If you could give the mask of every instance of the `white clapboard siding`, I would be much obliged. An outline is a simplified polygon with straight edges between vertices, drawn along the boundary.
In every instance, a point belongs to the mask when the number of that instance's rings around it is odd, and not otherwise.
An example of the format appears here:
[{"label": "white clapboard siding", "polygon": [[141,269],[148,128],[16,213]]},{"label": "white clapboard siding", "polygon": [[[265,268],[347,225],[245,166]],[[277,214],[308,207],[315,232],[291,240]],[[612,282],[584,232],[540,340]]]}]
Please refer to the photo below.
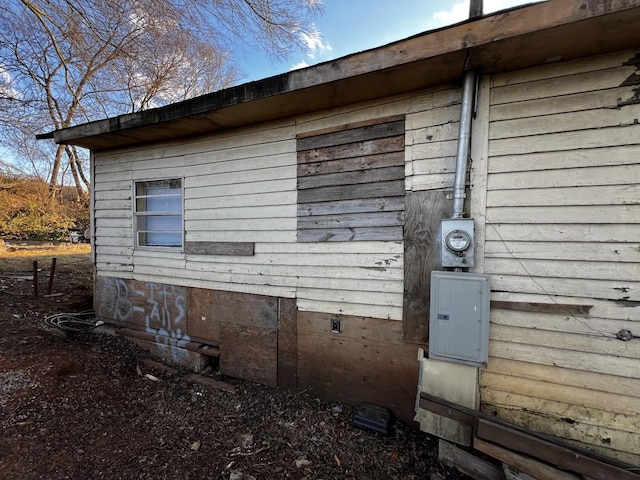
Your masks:
[{"label": "white clapboard siding", "polygon": [[239,206],[219,205],[214,202],[208,204],[191,200],[185,203],[185,210],[184,215],[185,221],[200,221],[230,219],[241,220],[246,219],[269,218],[275,219],[280,218],[288,219],[297,214],[297,206],[289,204],[273,205],[266,204],[258,209],[256,207],[257,203],[245,206]]},{"label": "white clapboard siding", "polygon": [[485,256],[489,258],[506,258],[552,260],[574,260],[588,262],[607,262],[640,263],[640,243],[615,243],[565,242],[556,243],[547,241],[530,242],[526,241],[508,242],[489,240],[485,242]]},{"label": "white clapboard siding", "polygon": [[[595,243],[638,242],[637,236],[629,235],[629,224],[609,224],[605,223],[599,224],[570,224],[530,223],[525,221],[514,224],[502,224],[494,223],[490,218],[486,218],[486,234],[487,240],[505,242],[528,241],[539,239],[546,242],[591,242]],[[510,250],[509,242],[505,246]]]},{"label": "white clapboard siding", "polygon": [[[640,359],[640,343],[631,341],[621,341],[615,338],[615,332],[600,332],[594,329],[589,332],[573,333],[536,329],[531,329],[529,325],[521,327],[497,323],[493,325],[492,339],[500,341],[558,349],[568,351],[567,355],[579,354],[583,352],[597,352],[601,355],[610,356],[622,359]],[[588,329],[589,324],[585,322],[584,327]]]},{"label": "white clapboard siding", "polygon": [[540,152],[567,151],[592,148],[604,148],[610,146],[619,146],[628,145],[631,139],[640,138],[640,124],[634,124],[617,127],[551,133],[539,136],[535,135],[501,139],[491,141],[489,145],[489,155],[514,155]]},{"label": "white clapboard siding", "polygon": [[[96,226],[99,236],[95,246],[100,275],[122,274],[138,280],[274,296],[297,297],[300,308],[304,310],[402,320],[403,298],[403,242],[371,242],[297,243],[297,170],[296,135],[314,130],[340,128],[345,125],[403,114],[410,110],[420,117],[419,134],[426,135],[427,120],[430,116],[440,122],[443,138],[451,138],[451,127],[446,124],[455,120],[455,112],[458,108],[448,89],[420,92],[417,101],[409,94],[329,111],[191,140],[141,148],[137,147],[96,155]],[[132,184],[134,180],[166,178],[171,176],[183,178],[185,242],[249,242],[254,244],[254,256],[199,255],[165,250],[132,250]]]},{"label": "white clapboard siding", "polygon": [[[488,221],[494,224],[509,223],[529,223],[533,219],[537,219],[541,222],[555,224],[627,224],[628,228],[627,233],[631,232],[640,221],[640,204],[628,205],[600,205],[600,199],[594,199],[595,206],[582,205],[564,206],[566,205],[554,206],[514,207],[510,206],[488,207],[486,215]],[[526,190],[521,193],[526,194]]]},{"label": "white clapboard siding", "polygon": [[303,311],[318,312],[340,315],[349,315],[394,320],[398,320],[402,319],[402,306],[386,306],[374,304],[348,304],[348,309],[343,308],[346,303],[339,303],[332,299],[329,299],[325,301],[306,298],[310,295],[303,291],[298,293],[297,305],[299,310]]},{"label": "white clapboard siding", "polygon": [[489,168],[490,173],[544,170],[593,167],[599,166],[635,164],[640,153],[640,145],[629,144],[631,145],[614,146],[605,148],[581,148],[577,150],[534,153],[525,153],[516,155],[492,156]]},{"label": "white clapboard siding", "polygon": [[290,278],[287,282],[294,284],[298,282],[305,283],[314,282],[318,285],[326,280],[337,285],[342,284],[349,286],[353,281],[366,282],[372,282],[369,288],[375,291],[398,290],[397,281],[402,279],[402,269],[385,269],[381,270],[366,268],[359,268],[340,266],[313,265],[309,266],[262,264],[258,264],[259,258],[252,263],[213,262],[200,262],[192,260],[189,254],[188,268],[199,271],[224,274],[229,273],[250,275],[258,273],[263,276]]},{"label": "white clapboard siding", "polygon": [[[630,102],[636,93],[630,78],[637,70],[629,61],[639,52],[631,51],[594,58],[559,63],[493,76],[490,98],[486,207],[478,213],[483,231],[484,271],[491,274],[492,299],[515,308],[492,309],[488,368],[481,375],[482,410],[496,413],[500,418],[546,433],[559,436],[620,459],[640,459],[640,421],[637,407],[640,403],[640,342],[618,340],[619,330],[640,331],[640,164],[640,104]],[[562,313],[564,304],[579,307],[584,314]],[[535,311],[537,303],[546,304],[558,313]],[[520,311],[518,305],[531,305],[532,311]]]},{"label": "white clapboard siding", "polygon": [[575,296],[596,298],[614,301],[628,301],[635,302],[640,301],[640,283],[636,282],[619,280],[617,281],[593,279],[577,279],[565,277],[552,277],[548,275],[539,277],[527,275],[511,275],[495,272],[491,276],[491,289],[498,291],[503,291],[524,294],[530,293],[548,296]]},{"label": "white clapboard siding", "polygon": [[611,108],[611,104],[605,107],[577,112],[561,113],[514,119],[508,119],[491,122],[489,133],[490,139],[499,139],[540,135],[562,131],[573,131],[633,125],[637,122],[640,114],[640,105],[630,105],[619,110]]},{"label": "white clapboard siding", "polygon": [[[509,205],[514,206],[555,206],[596,205],[618,205],[639,203],[640,199],[640,184],[617,184],[613,185],[582,186],[543,188],[529,188],[524,196],[519,189],[511,189],[495,190],[487,193],[487,206]],[[499,182],[494,181],[494,185]]]},{"label": "white clapboard siding", "polygon": [[496,390],[485,389],[486,400],[488,405],[503,408],[512,408],[513,402],[538,412],[543,408],[557,421],[563,421],[572,425],[578,424],[594,426],[625,431],[629,424],[628,419],[634,424],[640,425],[640,416],[637,412],[628,416],[600,409],[593,406],[587,407],[566,402],[542,400],[538,398],[520,394],[516,392],[507,392]]},{"label": "white clapboard siding", "polygon": [[[640,327],[640,322],[627,319],[614,319],[594,317],[591,313],[587,315],[577,315],[568,311],[561,315],[542,314],[534,312],[524,312],[494,309],[491,314],[491,323],[498,325],[529,329],[531,325],[535,323],[537,332],[556,332],[574,334],[601,338],[616,339],[616,334],[622,329],[627,329],[631,331]],[[626,349],[637,349],[637,346],[615,340],[618,347]]]},{"label": "white clapboard siding", "polygon": [[406,188],[413,191],[424,190],[437,190],[451,188],[453,184],[455,168],[455,158],[457,147],[457,138],[459,130],[460,100],[460,92],[457,88],[446,89],[420,98],[422,105],[415,99],[413,113],[407,115],[406,128],[406,169],[407,175]]},{"label": "white clapboard siding", "polygon": [[535,99],[496,105],[491,109],[490,121],[536,117],[544,115],[552,115],[557,113],[580,112],[590,108],[607,108],[618,102],[624,102],[632,99],[633,95],[626,86],[604,90],[599,90],[561,96],[559,97]]},{"label": "white clapboard siding", "polygon": [[[544,362],[532,363],[517,359],[507,359],[495,357],[491,359],[491,368],[482,372],[485,387],[500,391],[523,394],[534,397],[538,388],[537,384],[541,382],[549,385],[551,394],[545,397],[550,400],[573,404],[587,408],[591,408],[637,414],[637,392],[640,387],[640,379],[618,376],[613,371],[599,375],[589,371],[563,368]],[[511,382],[520,381],[522,385],[528,388],[520,388]],[[619,396],[622,408],[618,408],[616,400]]]},{"label": "white clapboard siding", "polygon": [[640,282],[640,269],[636,263],[608,262],[597,260],[580,261],[572,260],[560,261],[556,260],[504,257],[493,257],[487,259],[485,263],[487,273],[541,277],[548,277],[574,279],[583,279]]},{"label": "white clapboard siding", "polygon": [[525,84],[546,79],[559,78],[585,73],[601,71],[608,72],[612,69],[622,66],[634,57],[635,51],[622,51],[600,56],[596,58],[592,57],[587,57],[574,60],[570,62],[553,62],[543,65],[537,65],[532,67],[506,72],[497,76],[492,79],[492,85],[494,89],[508,85]]}]

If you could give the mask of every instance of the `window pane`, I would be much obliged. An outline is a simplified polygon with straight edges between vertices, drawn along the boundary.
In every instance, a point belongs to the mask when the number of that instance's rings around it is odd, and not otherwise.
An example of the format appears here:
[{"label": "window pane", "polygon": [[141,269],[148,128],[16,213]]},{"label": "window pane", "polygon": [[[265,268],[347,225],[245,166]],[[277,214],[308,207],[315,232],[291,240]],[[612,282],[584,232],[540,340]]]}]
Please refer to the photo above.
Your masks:
[{"label": "window pane", "polygon": [[135,182],[135,204],[136,208],[135,215],[135,222],[137,241],[137,246],[167,246],[178,247],[182,245],[183,228],[182,221],[182,198],[181,179],[174,179],[170,180]]}]

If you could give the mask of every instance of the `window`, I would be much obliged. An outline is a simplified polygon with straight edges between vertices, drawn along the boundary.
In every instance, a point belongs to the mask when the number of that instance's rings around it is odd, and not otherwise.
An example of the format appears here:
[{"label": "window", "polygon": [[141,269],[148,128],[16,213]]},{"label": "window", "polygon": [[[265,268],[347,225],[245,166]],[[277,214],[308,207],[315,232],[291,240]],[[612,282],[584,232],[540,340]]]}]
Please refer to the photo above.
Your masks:
[{"label": "window", "polygon": [[134,207],[135,247],[182,247],[183,234],[182,179],[167,179],[165,180],[141,181],[135,182],[134,187],[135,200]]}]

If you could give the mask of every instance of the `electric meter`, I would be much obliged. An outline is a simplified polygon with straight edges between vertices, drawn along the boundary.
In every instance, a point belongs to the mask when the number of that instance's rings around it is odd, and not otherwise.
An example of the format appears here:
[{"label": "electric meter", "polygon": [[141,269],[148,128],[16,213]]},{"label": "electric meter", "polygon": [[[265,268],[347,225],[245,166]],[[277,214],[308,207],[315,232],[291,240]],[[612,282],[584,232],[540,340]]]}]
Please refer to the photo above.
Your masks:
[{"label": "electric meter", "polygon": [[459,219],[443,219],[441,222],[441,253],[442,267],[449,268],[470,268],[474,266],[474,220],[469,218]]},{"label": "electric meter", "polygon": [[471,243],[471,238],[467,232],[460,230],[455,230],[448,233],[445,238],[445,247],[454,252],[464,252],[470,247]]}]

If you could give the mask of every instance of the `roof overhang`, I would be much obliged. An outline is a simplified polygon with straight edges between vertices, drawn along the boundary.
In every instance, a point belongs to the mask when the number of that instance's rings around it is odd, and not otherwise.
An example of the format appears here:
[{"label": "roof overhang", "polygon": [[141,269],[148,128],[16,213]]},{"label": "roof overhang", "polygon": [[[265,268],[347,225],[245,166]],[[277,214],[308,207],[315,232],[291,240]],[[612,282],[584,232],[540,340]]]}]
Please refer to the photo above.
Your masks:
[{"label": "roof overhang", "polygon": [[162,107],[74,126],[39,136],[54,139],[56,143],[77,145],[97,151],[209,133],[373,99],[458,81],[466,69],[479,69],[485,73],[495,73],[563,60],[633,48],[640,45],[640,0],[552,0],[506,11],[419,35],[381,47],[351,55],[303,69],[233,87]]}]

